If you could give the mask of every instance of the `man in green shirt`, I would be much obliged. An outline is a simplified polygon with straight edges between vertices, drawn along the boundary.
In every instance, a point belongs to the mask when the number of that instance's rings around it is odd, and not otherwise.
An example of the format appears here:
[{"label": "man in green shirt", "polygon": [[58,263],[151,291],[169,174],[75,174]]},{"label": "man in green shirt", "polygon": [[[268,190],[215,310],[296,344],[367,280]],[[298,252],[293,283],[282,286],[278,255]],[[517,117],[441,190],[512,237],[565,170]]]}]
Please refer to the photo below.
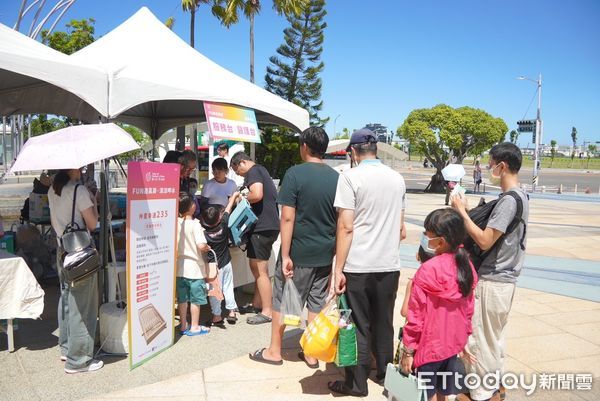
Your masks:
[{"label": "man in green shirt", "polygon": [[[287,278],[292,279],[301,297],[302,306],[306,303],[308,311],[308,322],[312,321],[324,306],[328,291],[328,284],[335,248],[336,212],[333,205],[339,174],[323,162],[329,139],[325,131],[318,127],[311,127],[299,134],[300,154],[304,163],[290,168],[286,173],[278,197],[278,202],[282,207],[280,227],[281,239],[281,251],[275,272],[273,288],[273,309],[271,342],[269,347],[260,349],[249,355],[251,360],[276,365],[282,365],[281,350],[282,337],[285,327],[281,318],[281,304],[283,289]],[[315,369],[319,367],[318,360],[299,353],[299,357],[310,367]]]}]

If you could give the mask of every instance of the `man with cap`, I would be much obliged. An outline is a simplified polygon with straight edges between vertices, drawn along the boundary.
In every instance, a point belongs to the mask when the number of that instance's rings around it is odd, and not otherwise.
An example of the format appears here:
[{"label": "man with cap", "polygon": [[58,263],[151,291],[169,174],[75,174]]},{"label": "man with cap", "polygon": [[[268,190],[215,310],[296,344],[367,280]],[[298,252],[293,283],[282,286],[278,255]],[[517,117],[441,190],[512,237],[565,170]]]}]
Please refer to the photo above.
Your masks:
[{"label": "man with cap", "polygon": [[393,360],[393,313],[400,272],[399,244],[406,236],[404,217],[406,190],[403,177],[377,159],[377,139],[369,129],[360,129],[353,133],[347,150],[355,167],[343,172],[338,181],[334,205],[338,210],[334,288],[337,294],[345,293],[357,331],[358,365],[345,368],[345,380],[328,383],[329,389],[336,393],[365,397],[368,393],[367,381],[371,367],[371,353],[375,357],[378,381],[383,382],[387,364]]}]

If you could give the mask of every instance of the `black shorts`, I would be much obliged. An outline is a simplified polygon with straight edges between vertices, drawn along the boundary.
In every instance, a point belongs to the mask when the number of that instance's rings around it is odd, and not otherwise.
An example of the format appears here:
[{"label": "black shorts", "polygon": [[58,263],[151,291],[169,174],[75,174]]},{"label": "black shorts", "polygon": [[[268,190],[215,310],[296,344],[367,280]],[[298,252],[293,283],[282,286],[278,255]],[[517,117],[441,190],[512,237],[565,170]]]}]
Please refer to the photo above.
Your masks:
[{"label": "black shorts", "polygon": [[[463,362],[456,355],[442,361],[428,363],[421,366],[416,369],[417,375],[427,386],[433,388],[427,388],[427,398],[429,399],[438,392],[446,396],[469,392],[464,382],[465,372],[465,368]],[[440,375],[439,372],[449,372],[449,375]]]},{"label": "black shorts", "polygon": [[270,258],[273,243],[276,241],[279,235],[279,230],[273,230],[271,231],[267,231],[255,232],[251,234],[249,240],[247,244],[247,254],[248,258],[262,260],[267,262]]}]

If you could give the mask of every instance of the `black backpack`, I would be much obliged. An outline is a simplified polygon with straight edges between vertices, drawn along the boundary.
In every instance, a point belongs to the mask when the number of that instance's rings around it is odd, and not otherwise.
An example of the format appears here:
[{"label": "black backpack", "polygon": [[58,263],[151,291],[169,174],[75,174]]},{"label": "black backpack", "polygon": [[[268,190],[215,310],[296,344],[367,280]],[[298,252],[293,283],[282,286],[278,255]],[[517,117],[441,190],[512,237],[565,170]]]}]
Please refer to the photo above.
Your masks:
[{"label": "black backpack", "polygon": [[508,226],[506,231],[494,244],[491,248],[486,251],[482,250],[468,234],[464,241],[464,247],[469,253],[472,263],[477,271],[483,262],[496,248],[500,246],[502,239],[516,229],[521,222],[524,227],[520,243],[521,250],[525,250],[524,240],[525,240],[527,226],[522,217],[523,211],[523,202],[521,197],[514,191],[509,191],[502,194],[496,199],[486,203],[483,197],[481,198],[478,206],[470,210],[468,214],[471,219],[480,229],[484,230],[486,227],[493,210],[500,199],[505,196],[511,196],[515,199],[517,207],[514,219]]}]

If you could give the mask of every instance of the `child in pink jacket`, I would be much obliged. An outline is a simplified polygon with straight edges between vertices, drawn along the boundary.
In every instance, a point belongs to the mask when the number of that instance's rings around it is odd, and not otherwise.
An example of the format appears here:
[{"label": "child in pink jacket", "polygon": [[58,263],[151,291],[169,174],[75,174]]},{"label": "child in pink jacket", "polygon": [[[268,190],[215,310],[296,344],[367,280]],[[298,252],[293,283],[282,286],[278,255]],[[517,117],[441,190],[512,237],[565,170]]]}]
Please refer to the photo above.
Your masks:
[{"label": "child in pink jacket", "polygon": [[451,208],[433,210],[424,221],[425,231],[422,238],[421,245],[426,251],[433,252],[437,255],[421,265],[414,277],[408,307],[407,322],[403,329],[401,365],[404,371],[411,372],[415,368],[419,377],[432,387],[427,392],[429,400],[445,400],[446,395],[468,392],[464,384],[464,380],[456,380],[456,376],[464,378],[464,366],[456,356],[464,351],[468,337],[471,333],[471,319],[474,309],[474,298],[473,291],[477,282],[477,276],[467,252],[461,245],[466,233],[463,221],[459,214]]}]

